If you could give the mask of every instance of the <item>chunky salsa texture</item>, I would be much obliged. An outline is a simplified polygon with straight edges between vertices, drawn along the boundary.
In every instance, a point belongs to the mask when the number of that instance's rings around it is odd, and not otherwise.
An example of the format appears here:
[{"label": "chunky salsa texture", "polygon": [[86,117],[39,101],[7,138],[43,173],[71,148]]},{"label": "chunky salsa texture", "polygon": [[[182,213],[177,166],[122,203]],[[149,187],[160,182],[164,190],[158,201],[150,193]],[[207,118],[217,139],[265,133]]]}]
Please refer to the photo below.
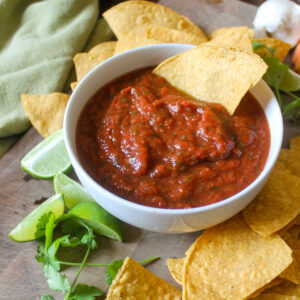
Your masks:
[{"label": "chunky salsa texture", "polygon": [[110,191],[128,200],[148,206],[163,208],[187,208],[203,206],[217,202],[236,194],[255,180],[264,167],[268,156],[270,144],[270,133],[267,120],[263,110],[253,96],[248,92],[232,117],[222,105],[198,101],[172,87],[162,78],[153,74],[151,67],[129,73],[102,87],[92,98],[84,108],[78,121],[76,137],[77,148],[82,165],[97,182]]}]

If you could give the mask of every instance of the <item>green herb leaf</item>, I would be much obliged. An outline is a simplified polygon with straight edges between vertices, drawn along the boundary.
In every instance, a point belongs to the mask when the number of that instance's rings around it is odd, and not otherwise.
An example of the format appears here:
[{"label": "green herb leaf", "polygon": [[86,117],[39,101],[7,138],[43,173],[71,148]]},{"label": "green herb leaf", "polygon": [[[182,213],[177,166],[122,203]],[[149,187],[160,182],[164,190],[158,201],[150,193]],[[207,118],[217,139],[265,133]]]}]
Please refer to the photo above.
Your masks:
[{"label": "green herb leaf", "polygon": [[45,246],[46,252],[52,243],[53,239],[53,233],[55,226],[55,216],[52,212],[49,217],[48,221],[45,228]]},{"label": "green herb leaf", "polygon": [[46,224],[48,223],[50,215],[54,213],[51,212],[50,212],[43,214],[40,218],[36,226],[35,238],[37,239],[45,235]]},{"label": "green herb leaf", "polygon": [[53,296],[49,295],[42,295],[41,300],[54,300]]},{"label": "green herb leaf", "polygon": [[121,259],[113,261],[113,263],[108,266],[107,269],[106,274],[105,272],[106,278],[106,283],[109,285],[111,285],[112,282],[118,272],[118,270],[122,267],[123,263],[123,261],[124,260]]},{"label": "green herb leaf", "polygon": [[290,103],[286,106],[284,107],[283,114],[284,115],[286,119],[290,120],[295,121],[299,120],[300,116],[300,98],[296,98],[295,100]]},{"label": "green herb leaf", "polygon": [[275,52],[275,49],[268,47],[263,43],[258,41],[253,41],[252,44],[253,51],[256,52],[259,50],[263,49],[267,49],[273,56]]},{"label": "green herb leaf", "polygon": [[85,284],[77,284],[77,285],[74,290],[70,295],[70,300],[94,300],[96,296],[99,296],[103,294],[103,293],[101,290],[94,286],[89,286]]},{"label": "green herb leaf", "polygon": [[267,64],[268,65],[268,69],[263,78],[271,87],[275,88],[279,88],[281,81],[282,83],[283,78],[288,71],[289,67],[288,65],[280,63],[279,59],[278,58],[265,55],[264,60]]},{"label": "green herb leaf", "polygon": [[68,280],[65,275],[63,275],[58,272],[50,265],[47,264],[43,266],[43,270],[49,286],[53,291],[57,291],[62,292],[65,296],[70,290],[70,284]]}]

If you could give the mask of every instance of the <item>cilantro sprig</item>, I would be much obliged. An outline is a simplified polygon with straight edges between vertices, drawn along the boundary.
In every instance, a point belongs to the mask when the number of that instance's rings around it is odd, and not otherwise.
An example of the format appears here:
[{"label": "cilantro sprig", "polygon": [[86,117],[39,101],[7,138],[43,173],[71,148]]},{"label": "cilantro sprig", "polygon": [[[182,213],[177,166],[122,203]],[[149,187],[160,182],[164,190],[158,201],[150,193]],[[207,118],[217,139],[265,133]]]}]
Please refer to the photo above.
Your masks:
[{"label": "cilantro sprig", "polygon": [[295,122],[300,122],[300,97],[296,94],[285,90],[281,88],[281,85],[290,68],[288,65],[280,62],[279,59],[274,56],[275,50],[267,46],[261,42],[253,41],[252,46],[255,53],[262,49],[266,49],[267,53],[264,54],[263,58],[265,62],[268,66],[268,69],[263,78],[271,88],[272,88],[280,106],[284,118],[290,121]]},{"label": "cilantro sprig", "polygon": [[[42,269],[47,280],[49,286],[51,290],[63,293],[65,300],[93,300],[95,297],[104,294],[101,290],[94,286],[89,286],[83,283],[77,283],[80,273],[85,266],[99,266],[107,268],[106,275],[106,282],[109,286],[124,263],[122,259],[113,261],[111,264],[103,264],[87,263],[90,252],[98,247],[92,228],[81,219],[69,213],[64,214],[60,219],[56,220],[54,214],[50,213],[42,215],[36,227],[36,235],[40,244],[37,250],[36,260],[42,263]],[[57,258],[57,254],[60,248],[75,248],[79,246],[85,246],[87,249],[81,263],[76,262],[62,261]],[[79,266],[78,271],[72,283],[70,283],[65,274],[61,274],[61,265],[72,266]],[[138,262],[142,264],[158,259],[158,257],[153,257],[142,261]],[[41,300],[55,300],[51,295],[43,295]],[[59,232],[54,232],[56,227],[59,227]]]}]

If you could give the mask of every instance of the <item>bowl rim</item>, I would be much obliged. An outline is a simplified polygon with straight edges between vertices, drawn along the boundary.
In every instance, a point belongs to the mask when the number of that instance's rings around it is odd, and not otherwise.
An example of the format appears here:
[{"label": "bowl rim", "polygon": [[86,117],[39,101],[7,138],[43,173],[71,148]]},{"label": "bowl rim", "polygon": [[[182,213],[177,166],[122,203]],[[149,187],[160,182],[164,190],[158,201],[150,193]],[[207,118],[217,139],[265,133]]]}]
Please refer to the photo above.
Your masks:
[{"label": "bowl rim", "polygon": [[[71,95],[66,108],[64,119],[63,128],[66,148],[71,161],[76,173],[77,167],[92,187],[102,194],[104,193],[107,197],[112,198],[119,204],[145,212],[163,215],[186,215],[195,214],[216,209],[236,201],[260,184],[269,175],[277,160],[281,148],[283,137],[283,119],[279,105],[274,94],[268,85],[261,79],[259,82],[268,93],[272,94],[272,99],[280,113],[279,116],[280,122],[278,123],[279,129],[277,133],[278,147],[273,150],[275,152],[271,157],[271,141],[270,145],[268,157],[265,165],[262,171],[254,181],[244,189],[230,197],[208,205],[196,207],[179,209],[171,208],[160,208],[148,206],[134,202],[121,197],[111,192],[103,187],[91,177],[81,164],[77,155],[70,143],[70,139],[69,118],[70,120],[69,113],[73,102],[73,98],[76,98],[77,94],[76,92],[84,85],[84,82],[89,81],[92,76],[95,73],[105,65],[116,59],[120,59],[120,57],[125,57],[150,49],[179,46],[185,48],[191,49],[195,45],[170,43],[166,44],[157,44],[144,46],[128,50],[113,56],[101,63],[87,74],[79,83]],[[89,100],[86,101],[80,111],[81,112],[83,108]],[[98,90],[103,86],[98,86]],[[79,121],[76,118],[76,123]],[[268,120],[269,128],[270,124]],[[75,126],[76,131],[77,126]]]}]

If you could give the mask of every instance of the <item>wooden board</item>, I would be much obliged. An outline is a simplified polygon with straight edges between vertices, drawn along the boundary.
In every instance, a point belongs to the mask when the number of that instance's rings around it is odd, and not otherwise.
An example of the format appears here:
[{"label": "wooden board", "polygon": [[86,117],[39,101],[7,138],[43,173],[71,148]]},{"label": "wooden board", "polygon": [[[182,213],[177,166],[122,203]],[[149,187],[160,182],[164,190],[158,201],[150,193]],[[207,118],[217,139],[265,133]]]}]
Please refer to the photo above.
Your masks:
[{"label": "wooden board", "polygon": [[[62,299],[61,295],[51,292],[41,270],[41,265],[35,261],[37,242],[19,244],[11,241],[7,236],[11,229],[31,211],[36,207],[40,200],[47,198],[54,193],[51,181],[37,181],[20,169],[20,159],[35,145],[42,139],[35,130],[31,129],[23,137],[0,161],[0,300],[25,300],[40,299],[41,295],[50,293],[58,299]],[[140,260],[154,256],[161,256],[160,260],[149,265],[148,269],[178,287],[169,274],[166,264],[166,257],[181,257],[189,246],[200,233],[174,235],[160,234],[145,231],[126,225],[125,242],[121,244],[103,237],[99,238],[99,249],[92,254],[89,262],[109,263],[114,259],[124,258],[129,255],[136,260]],[[190,0],[186,1],[176,0],[163,0],[159,2],[187,16],[202,27],[207,33],[216,28],[223,26],[246,25],[250,26],[256,10],[254,6],[233,0]],[[79,278],[79,282],[83,282],[97,286],[105,291],[107,287],[105,283],[105,268],[97,267],[86,268]],[[290,137],[300,133],[299,128],[295,126],[289,126],[285,136],[286,146]],[[70,280],[74,277],[77,268],[68,268],[65,272]]]}]

